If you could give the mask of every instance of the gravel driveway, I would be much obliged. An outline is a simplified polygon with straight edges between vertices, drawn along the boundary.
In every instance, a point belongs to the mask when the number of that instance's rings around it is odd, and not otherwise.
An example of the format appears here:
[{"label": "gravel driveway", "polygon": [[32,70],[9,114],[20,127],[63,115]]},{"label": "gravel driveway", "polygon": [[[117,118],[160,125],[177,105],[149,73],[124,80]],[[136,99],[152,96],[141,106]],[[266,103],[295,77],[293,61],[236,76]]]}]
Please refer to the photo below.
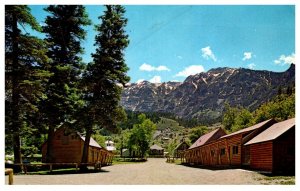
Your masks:
[{"label": "gravel driveway", "polygon": [[[149,158],[147,162],[143,163],[117,165],[109,166],[102,168],[103,171],[98,173],[80,174],[52,175],[14,175],[14,184],[45,185],[76,185],[80,184],[97,185],[109,185],[113,184],[130,185],[162,185],[160,184],[169,185],[175,185],[173,184],[183,185],[190,184],[188,185],[218,184],[263,184],[258,180],[262,175],[254,172],[240,169],[212,170],[202,169],[167,163],[166,164],[166,159],[153,159]],[[9,177],[5,176],[6,180],[6,185]]]}]

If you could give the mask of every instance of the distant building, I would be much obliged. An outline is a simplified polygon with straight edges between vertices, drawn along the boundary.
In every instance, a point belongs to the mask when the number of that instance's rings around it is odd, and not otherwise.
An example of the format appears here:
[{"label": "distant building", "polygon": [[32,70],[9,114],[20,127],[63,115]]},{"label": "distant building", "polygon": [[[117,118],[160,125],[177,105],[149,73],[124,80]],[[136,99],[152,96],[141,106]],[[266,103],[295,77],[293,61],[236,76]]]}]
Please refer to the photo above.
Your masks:
[{"label": "distant building", "polygon": [[151,146],[150,149],[149,156],[152,157],[164,157],[164,149],[161,147],[155,144]]},{"label": "distant building", "polygon": [[182,141],[181,143],[177,145],[177,146],[174,150],[174,157],[178,158],[182,158],[184,154],[185,150],[187,150],[190,146],[186,141]]},{"label": "distant building", "polygon": [[130,149],[122,149],[122,156],[120,157],[130,157],[131,156],[129,150]]},{"label": "distant building", "polygon": [[114,146],[114,142],[109,140],[107,141],[105,141],[106,148],[107,150],[112,152],[115,151],[116,151],[116,147]]}]

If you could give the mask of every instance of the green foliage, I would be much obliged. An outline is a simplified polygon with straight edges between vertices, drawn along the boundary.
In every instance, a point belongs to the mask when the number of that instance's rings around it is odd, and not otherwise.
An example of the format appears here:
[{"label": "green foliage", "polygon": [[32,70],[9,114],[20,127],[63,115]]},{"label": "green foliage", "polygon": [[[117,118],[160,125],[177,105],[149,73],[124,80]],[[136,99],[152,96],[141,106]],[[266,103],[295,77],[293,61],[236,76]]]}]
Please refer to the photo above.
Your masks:
[{"label": "green foliage", "polygon": [[208,132],[208,128],[205,126],[198,126],[200,127],[196,127],[192,128],[189,134],[189,140],[193,143],[200,137]]},{"label": "green foliage", "polygon": [[51,74],[48,70],[48,63],[49,59],[46,55],[47,47],[46,48],[47,43],[42,40],[23,32],[20,27],[28,26],[35,30],[39,31],[40,27],[33,16],[31,15],[30,10],[26,5],[7,5],[5,8],[5,105],[5,126],[6,138],[12,138],[11,142],[9,141],[13,147],[15,158],[15,162],[19,163],[21,160],[21,147],[20,137],[25,127],[37,129],[44,127],[39,123],[40,115],[40,111],[39,104],[45,96],[45,84]]},{"label": "green foliage", "polygon": [[126,115],[123,109],[119,105],[122,88],[129,80],[129,78],[126,74],[128,68],[125,63],[124,56],[124,50],[128,44],[128,37],[125,33],[125,28],[127,21],[124,17],[125,9],[121,6],[106,6],[107,9],[104,13],[104,15],[98,18],[102,20],[100,25],[95,26],[98,33],[95,38],[96,52],[92,56],[94,62],[88,64],[83,76],[81,85],[83,90],[83,97],[85,104],[80,113],[80,118],[83,116],[87,122],[91,122],[102,128],[104,127],[113,129],[117,124],[116,122],[124,119]]},{"label": "green foliage", "polygon": [[119,103],[121,96],[122,89],[130,79],[127,75],[128,68],[125,62],[124,55],[124,51],[128,44],[129,43],[128,36],[125,32],[125,27],[128,19],[124,18],[125,11],[124,7],[117,5],[107,5],[103,15],[97,18],[101,19],[100,24],[95,26],[97,33],[95,40],[96,52],[92,54],[93,62],[88,64],[83,74],[80,85],[82,90],[82,99],[84,100],[84,104],[77,113],[78,118],[81,120],[81,126],[85,128],[86,134],[85,144],[82,158],[82,162],[86,162],[88,155],[88,147],[89,137],[92,133],[93,128],[105,128],[113,131],[117,129],[117,123],[122,120],[125,120],[126,116],[125,112]]},{"label": "green foliage", "polygon": [[50,66],[49,70],[54,74],[50,79],[47,85],[47,99],[44,100],[43,105],[44,120],[49,126],[53,126],[55,127],[65,121],[72,120],[72,116],[78,107],[80,107],[82,103],[79,96],[78,84],[81,66],[81,59],[80,55],[83,51],[81,45],[81,41],[85,39],[85,35],[86,33],[83,27],[89,25],[90,22],[83,6],[67,5],[51,5],[44,9],[51,15],[46,16],[45,25],[43,27],[43,31],[46,35],[46,40],[48,43],[48,56],[51,60]]},{"label": "green foliage", "polygon": [[107,146],[105,144],[106,138],[100,134],[93,134],[92,137],[101,147],[105,148]]},{"label": "green foliage", "polygon": [[36,153],[38,153],[38,148],[34,146],[21,146],[21,150],[24,156],[30,156]]},{"label": "green foliage", "polygon": [[171,140],[167,146],[167,151],[171,157],[172,156],[174,155],[174,151],[177,146],[179,143],[180,142],[176,139],[173,139],[172,142]]},{"label": "green foliage", "polygon": [[291,118],[295,117],[295,95],[293,88],[287,88],[287,94],[283,93],[281,89],[280,91],[281,93],[273,98],[272,100],[262,105],[252,113],[245,108],[231,107],[227,104],[225,107],[225,112],[223,116],[223,124],[226,130],[230,132],[238,131],[239,130],[253,125],[258,123],[272,118],[278,121],[282,121]]},{"label": "green foliage", "polygon": [[142,159],[145,155],[150,146],[150,142],[152,141],[153,134],[156,129],[156,125],[149,119],[147,119],[145,114],[140,114],[138,117],[139,123],[135,124],[133,128],[130,131],[130,133],[127,145],[129,150],[133,151],[136,150],[139,154]]},{"label": "green foliage", "polygon": [[131,134],[129,138],[128,145],[129,149],[132,150],[136,150],[139,154],[142,159],[144,155],[145,155],[145,153],[149,147],[149,142],[147,141],[147,137],[146,130],[143,128],[139,128],[136,126],[131,130]]},{"label": "green foliage", "polygon": [[117,144],[115,144],[116,148],[116,149],[120,151],[121,154],[122,150],[123,149],[128,147],[128,143],[130,135],[130,130],[128,129],[124,129],[126,130],[122,130],[119,137],[115,138],[118,140],[114,142]]},{"label": "green foliage", "polygon": [[[49,71],[53,73],[46,85],[46,95],[41,104],[41,111],[43,122],[48,127],[48,143],[52,141],[55,128],[56,128],[63,123],[74,120],[77,110],[84,104],[80,97],[79,82],[82,65],[82,60],[80,56],[83,52],[83,48],[81,46],[81,41],[85,39],[86,32],[82,27],[89,25],[90,21],[85,11],[84,6],[78,5],[51,5],[44,9],[50,14],[46,17],[45,26],[42,27],[43,31],[46,35],[45,41],[46,40],[48,47],[47,55],[51,59]],[[48,144],[47,147],[47,161],[50,162],[53,160],[53,151],[52,144]]]},{"label": "green foliage", "polygon": [[[126,111],[126,116],[127,116],[126,120],[121,120],[123,121],[119,123],[118,126],[121,129],[132,129],[134,124],[138,123],[138,116],[143,113],[139,112],[138,112],[127,110]],[[157,123],[161,120],[160,119],[159,114],[150,112],[147,112],[142,114],[145,114],[147,118],[149,118],[152,122]]]},{"label": "green foliage", "polygon": [[170,113],[161,113],[160,112],[156,113],[157,116],[161,118],[161,117],[171,119],[176,121],[180,124],[178,125],[189,128],[195,127],[201,125],[207,125],[211,124],[211,121],[205,121],[201,120],[200,122],[197,118],[188,118],[190,119],[185,118],[181,118],[174,114]]},{"label": "green foliage", "polygon": [[183,129],[184,129],[184,127],[179,125],[179,123],[177,121],[170,119],[162,117],[161,116],[161,120],[157,123],[157,129],[160,130],[164,130],[168,128],[169,129],[172,131],[179,131]]},{"label": "green foliage", "polygon": [[254,124],[253,114],[251,112],[244,108],[240,107],[230,107],[227,103],[225,106],[225,112],[223,116],[223,119],[222,123],[224,127],[228,132],[232,132],[237,131],[244,128],[248,127]]},{"label": "green foliage", "polygon": [[232,132],[237,131],[244,128],[251,126],[255,123],[254,122],[253,116],[251,112],[244,108],[240,108],[242,109],[238,109],[239,111],[234,121],[234,123],[232,127],[231,126],[231,130]]},{"label": "green foliage", "polygon": [[272,100],[262,105],[254,112],[255,118],[255,122],[258,123],[268,119],[272,118],[278,121],[282,121],[291,118],[295,117],[295,93],[291,93],[291,95],[286,94],[282,94],[277,96]]},{"label": "green foliage", "polygon": [[238,108],[230,107],[231,106],[227,103],[225,103],[225,111],[223,115],[222,123],[224,127],[227,131],[231,131],[231,130],[235,123],[235,119],[238,114]]}]

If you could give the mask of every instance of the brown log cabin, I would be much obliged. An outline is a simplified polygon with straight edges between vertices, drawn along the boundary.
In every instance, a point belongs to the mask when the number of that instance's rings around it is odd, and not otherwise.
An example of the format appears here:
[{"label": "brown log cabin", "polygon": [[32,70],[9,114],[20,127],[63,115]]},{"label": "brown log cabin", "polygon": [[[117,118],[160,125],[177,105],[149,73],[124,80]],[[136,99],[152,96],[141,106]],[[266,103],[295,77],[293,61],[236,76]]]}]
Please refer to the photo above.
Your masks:
[{"label": "brown log cabin", "polygon": [[273,125],[246,143],[244,145],[250,147],[250,165],[251,169],[253,169],[266,172],[279,173],[295,174],[295,118],[280,122]]},{"label": "brown log cabin", "polygon": [[[75,131],[70,130],[70,128],[62,126],[56,130],[54,134],[53,146],[53,150],[54,150],[52,163],[80,163],[81,161],[84,143],[85,138],[79,133]],[[88,163],[101,163],[101,166],[111,164],[113,158],[113,154],[100,146],[92,137],[90,140],[88,155]],[[46,162],[47,140],[42,146],[42,162]]]},{"label": "brown log cabin", "polygon": [[216,140],[222,136],[227,134],[225,132],[222,128],[218,128],[204,135],[203,135],[193,143],[185,153],[185,161],[186,163],[195,164],[203,164],[205,163],[203,162],[207,160],[207,156],[204,148],[202,147],[206,144]]},{"label": "brown log cabin", "polygon": [[[239,131],[226,135],[219,136],[215,133],[220,129],[217,129],[207,134],[200,137],[185,153],[185,162],[189,164],[196,164],[210,166],[222,166],[245,167],[258,170],[263,170],[268,172],[285,171],[282,169],[290,169],[289,172],[295,169],[295,120],[293,119],[278,123],[274,120],[270,119]],[[283,167],[286,161],[292,164],[287,168]],[[275,136],[276,133],[276,139],[269,138],[273,136]],[[279,130],[275,131],[275,129],[279,129],[280,126],[283,130]],[[263,139],[262,136],[268,138]],[[212,139],[209,141],[205,139]]]},{"label": "brown log cabin", "polygon": [[264,130],[273,125],[276,121],[272,119],[270,119],[244,129],[242,129],[233,133],[223,136],[216,141],[217,146],[214,151],[216,154],[220,156],[218,161],[212,165],[228,165],[237,167],[241,167],[243,165],[250,165],[249,157],[249,148],[244,147],[243,144],[248,140],[254,137]]}]

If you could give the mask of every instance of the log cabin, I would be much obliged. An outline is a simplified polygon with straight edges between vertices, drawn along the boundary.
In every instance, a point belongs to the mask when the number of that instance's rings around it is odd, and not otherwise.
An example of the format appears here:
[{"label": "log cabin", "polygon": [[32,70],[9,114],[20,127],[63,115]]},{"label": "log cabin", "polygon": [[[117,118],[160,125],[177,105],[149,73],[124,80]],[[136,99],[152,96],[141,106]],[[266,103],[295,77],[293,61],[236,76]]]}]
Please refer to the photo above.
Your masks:
[{"label": "log cabin", "polygon": [[[250,164],[249,152],[249,148],[244,147],[243,144],[250,139],[254,137],[275,123],[276,123],[276,121],[272,119],[270,119],[254,125],[250,127],[242,129],[233,133],[226,135],[225,135],[221,137],[216,141],[218,143],[214,143],[212,144],[217,145],[217,149],[215,146],[215,152],[219,155],[219,159],[216,163],[212,163],[212,165],[228,165],[237,167],[241,167],[242,165],[246,166]],[[209,144],[208,147],[210,146]]]},{"label": "log cabin", "polygon": [[245,145],[246,146],[250,147],[250,168],[261,171],[268,172],[275,174],[277,173],[282,174],[295,174],[295,118],[293,118],[288,120],[277,123],[273,125],[261,133],[257,136],[248,141]]},{"label": "log cabin", "polygon": [[[52,143],[53,145],[53,156],[52,163],[80,163],[81,161],[84,143],[85,137],[78,132],[72,130],[63,124],[61,127],[57,129],[54,133],[54,139]],[[92,137],[90,140],[88,155],[88,163],[96,163],[101,162],[101,166],[111,164],[113,155],[113,154],[100,146]],[[42,146],[42,162],[46,162],[47,144],[47,140]]]},{"label": "log cabin", "polygon": [[222,136],[226,135],[226,133],[222,128],[218,128],[198,138],[189,148],[185,153],[185,162],[191,164],[204,164],[204,161],[207,160],[207,156],[205,152],[202,148],[204,145],[209,143],[218,139]]},{"label": "log cabin", "polygon": [[[295,118],[277,123],[275,120],[271,119],[233,133],[219,137],[219,138],[209,142],[206,142],[199,146],[189,149],[185,153],[185,161],[190,164],[199,164],[208,166],[243,167],[256,170],[273,173],[288,174],[295,174]],[[203,136],[209,136],[207,134]]]},{"label": "log cabin", "polygon": [[252,126],[235,132],[227,135],[222,128],[217,129],[209,133],[202,136],[187,150],[185,154],[186,162],[190,164],[197,164],[211,166],[219,165],[220,166],[232,166],[239,167],[243,165],[250,165],[249,160],[249,153],[245,149],[243,146],[244,143],[275,123],[277,121],[270,119]]}]

